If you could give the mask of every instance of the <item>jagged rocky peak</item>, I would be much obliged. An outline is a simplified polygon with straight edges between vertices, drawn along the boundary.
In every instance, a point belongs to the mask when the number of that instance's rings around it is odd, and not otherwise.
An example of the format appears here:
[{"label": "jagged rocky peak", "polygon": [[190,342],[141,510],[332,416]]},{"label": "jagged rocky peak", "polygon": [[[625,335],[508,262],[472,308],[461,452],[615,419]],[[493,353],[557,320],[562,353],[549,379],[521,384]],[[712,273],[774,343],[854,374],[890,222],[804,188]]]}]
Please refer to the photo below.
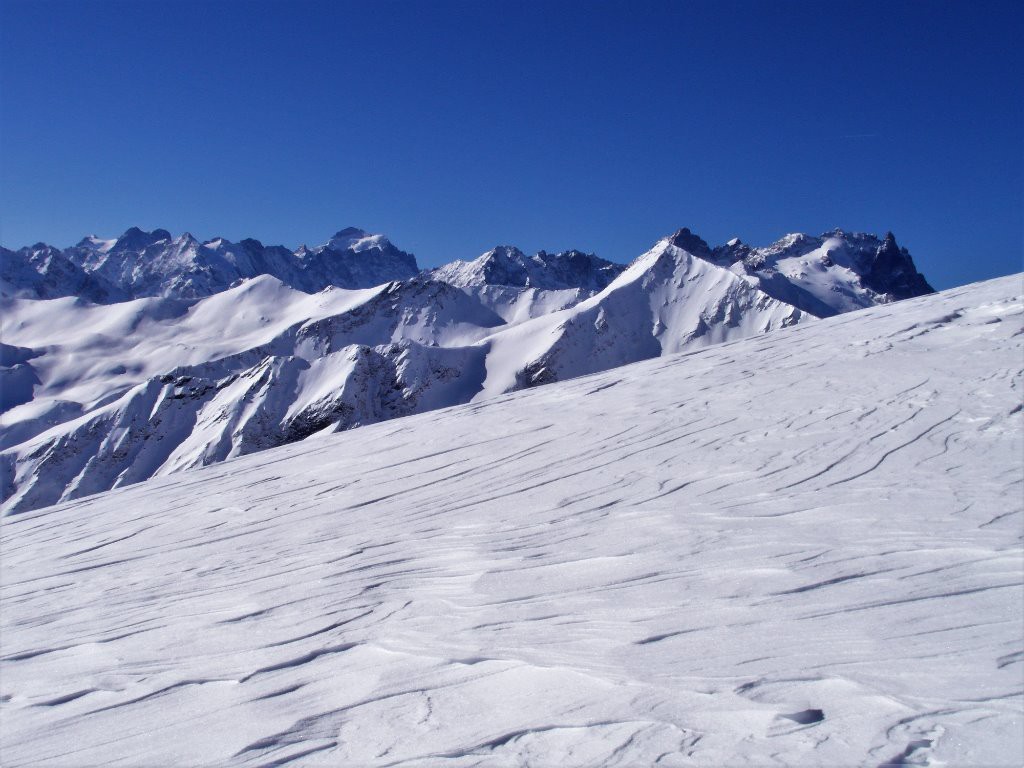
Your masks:
[{"label": "jagged rocky peak", "polygon": [[38,243],[32,246],[15,251],[0,247],[0,281],[4,295],[24,298],[49,299],[73,296],[95,303],[123,300],[121,292],[101,277],[89,273],[56,248],[42,243]]},{"label": "jagged rocky peak", "polygon": [[77,243],[73,248],[82,249],[86,249],[103,253],[109,251],[117,242],[116,238],[112,239],[107,239],[99,238],[95,233],[87,236]]},{"label": "jagged rocky peak", "polygon": [[499,245],[481,256],[482,259],[491,260],[498,258],[512,259],[518,261],[526,258],[525,253],[515,246],[511,245]]},{"label": "jagged rocky peak", "polygon": [[[420,272],[414,255],[400,250],[386,236],[350,226],[340,229],[323,245],[293,250],[247,238],[236,244],[219,237],[202,244],[188,231],[175,238],[166,230],[131,227],[115,240],[90,235],[63,252],[41,243],[18,251],[18,266],[7,268],[5,291],[11,295],[50,296],[78,295],[90,301],[110,302],[151,295],[193,299],[219,292],[245,280],[268,274],[295,289],[312,294],[330,286],[357,290],[413,277]],[[931,288],[891,232],[882,237],[836,229],[817,237],[794,232],[765,247],[753,247],[736,238],[713,249],[689,228],[683,228],[657,242],[656,257],[679,261],[681,252],[717,265],[760,285],[763,291],[819,317],[930,292]],[[456,261],[425,273],[431,278],[496,299],[516,293],[538,299],[537,292],[574,291],[577,302],[608,287],[626,268],[576,248],[551,254],[543,249],[530,256],[513,245],[500,245],[470,261]],[[565,308],[565,299],[544,295],[540,306]],[[97,279],[84,280],[72,266]]]},{"label": "jagged rocky peak", "polygon": [[364,230],[356,227],[346,227],[334,234],[323,246],[335,250],[362,250],[366,248],[357,247],[369,238],[375,238],[377,243],[387,242],[387,239],[382,235],[372,235]]},{"label": "jagged rocky peak", "polygon": [[917,270],[907,249],[899,247],[891,230],[886,235],[881,245],[876,249],[868,271],[864,276],[864,283],[878,292],[887,294],[897,299],[908,298],[934,292],[933,288]]},{"label": "jagged rocky peak", "polygon": [[500,245],[479,257],[484,281],[489,284],[525,286],[529,284],[529,276],[526,266],[526,255],[516,247],[508,245]]},{"label": "jagged rocky peak", "polygon": [[624,266],[575,249],[554,253],[541,250],[529,257],[516,246],[502,245],[491,249],[472,261],[455,261],[438,268],[430,273],[434,278],[462,287],[502,286],[543,290],[581,289],[592,292],[602,290],[624,270]]},{"label": "jagged rocky peak", "polygon": [[303,246],[294,253],[304,274],[302,284],[305,290],[317,291],[328,285],[350,288],[364,288],[397,280],[409,279],[419,273],[419,268],[414,255],[400,250],[383,234],[372,234],[356,227],[348,227],[339,231],[326,243],[313,249]]},{"label": "jagged rocky peak", "polygon": [[336,251],[366,252],[371,251],[392,251],[396,253],[404,253],[393,245],[389,239],[383,234],[374,234],[357,227],[347,227],[335,233],[321,248]]},{"label": "jagged rocky peak", "polygon": [[[468,263],[493,268],[495,264],[507,267],[509,265],[516,265],[521,266],[526,263],[527,257],[525,253],[515,246],[509,245],[498,245]],[[468,262],[455,262],[458,263],[466,263]]]},{"label": "jagged rocky peak", "polygon": [[386,256],[396,259],[418,270],[414,256],[396,247],[386,235],[371,233],[357,227],[346,227],[333,235],[325,244],[313,250],[317,251],[327,249],[338,252],[361,253],[377,257]]},{"label": "jagged rocky peak", "polygon": [[158,242],[172,240],[171,234],[166,230],[157,228],[150,233],[133,226],[118,238],[113,246],[113,250],[124,251],[128,250],[135,251],[141,251]]},{"label": "jagged rocky peak", "polygon": [[186,231],[171,241],[176,247],[181,248],[198,247],[201,243],[191,233]]},{"label": "jagged rocky peak", "polygon": [[[156,229],[149,232],[133,226],[116,239],[106,241],[92,235],[62,253],[85,272],[104,278],[116,291],[93,292],[94,296],[133,298],[156,296],[195,299],[221,292],[243,280],[269,274],[292,288],[311,293],[329,286],[357,289],[410,278],[419,272],[414,255],[397,249],[384,235],[375,235],[354,227],[342,229],[326,244],[310,249],[304,246],[294,252],[282,246],[266,246],[258,240],[249,238],[236,243],[220,237],[201,242],[187,231],[175,238],[165,229]],[[26,284],[37,279],[27,275],[20,283]]]},{"label": "jagged rocky peak", "polygon": [[370,236],[368,232],[357,227],[346,227],[335,234],[334,238],[342,238],[346,237],[363,238]]},{"label": "jagged rocky peak", "polygon": [[61,252],[58,249],[43,242],[38,242],[26,249],[34,258],[45,258]]},{"label": "jagged rocky peak", "polygon": [[723,245],[715,247],[712,252],[712,256],[714,261],[728,265],[748,258],[753,249],[736,236],[728,241]]},{"label": "jagged rocky peak", "polygon": [[711,257],[711,250],[707,243],[699,236],[695,234],[688,228],[685,227],[678,230],[668,238],[670,243],[674,246],[700,257],[707,258]]}]

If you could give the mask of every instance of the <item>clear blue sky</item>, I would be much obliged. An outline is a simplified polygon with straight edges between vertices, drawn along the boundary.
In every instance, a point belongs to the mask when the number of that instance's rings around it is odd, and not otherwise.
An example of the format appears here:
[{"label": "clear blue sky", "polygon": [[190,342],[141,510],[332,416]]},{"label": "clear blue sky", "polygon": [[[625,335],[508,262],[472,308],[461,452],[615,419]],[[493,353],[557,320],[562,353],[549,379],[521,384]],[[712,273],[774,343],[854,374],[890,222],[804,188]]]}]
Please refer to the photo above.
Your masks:
[{"label": "clear blue sky", "polygon": [[319,243],[347,224],[385,233],[427,266],[476,255],[501,242],[529,250],[579,248],[619,261],[629,261],[662,235],[686,225],[716,245],[734,236],[762,245],[789,231],[893,231],[938,288],[1021,270],[1024,233],[1023,3],[949,2],[499,2],[113,2],[1,1],[0,10],[0,242],[12,248],[41,240],[65,247],[89,232],[113,237],[132,225],[285,244]]}]

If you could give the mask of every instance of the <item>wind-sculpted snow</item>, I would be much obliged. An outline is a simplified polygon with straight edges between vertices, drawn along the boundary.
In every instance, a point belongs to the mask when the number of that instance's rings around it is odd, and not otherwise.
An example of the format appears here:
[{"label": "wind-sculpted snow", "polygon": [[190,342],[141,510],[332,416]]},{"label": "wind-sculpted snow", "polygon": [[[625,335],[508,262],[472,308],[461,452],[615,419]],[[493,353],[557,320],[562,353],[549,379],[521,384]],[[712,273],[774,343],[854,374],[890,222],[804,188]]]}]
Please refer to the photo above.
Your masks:
[{"label": "wind-sculpted snow", "polygon": [[1024,559],[1021,276],[1015,276],[515,393],[303,442],[0,521],[0,744],[4,765],[763,765],[1020,765],[1024,758]]}]

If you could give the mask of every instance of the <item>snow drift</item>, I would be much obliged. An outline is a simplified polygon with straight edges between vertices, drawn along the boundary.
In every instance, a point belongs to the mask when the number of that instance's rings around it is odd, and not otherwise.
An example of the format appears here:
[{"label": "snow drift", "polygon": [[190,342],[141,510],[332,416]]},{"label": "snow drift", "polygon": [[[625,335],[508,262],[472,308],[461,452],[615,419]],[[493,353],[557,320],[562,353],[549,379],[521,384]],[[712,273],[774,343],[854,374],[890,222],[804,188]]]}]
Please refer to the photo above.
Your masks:
[{"label": "snow drift", "polygon": [[[1024,575],[1022,571],[1022,283],[1016,276],[629,365],[601,373],[294,444],[5,519],[0,522],[0,739],[5,765],[284,765],[1020,765],[1024,758]],[[317,401],[320,386],[309,382],[306,401]]]}]

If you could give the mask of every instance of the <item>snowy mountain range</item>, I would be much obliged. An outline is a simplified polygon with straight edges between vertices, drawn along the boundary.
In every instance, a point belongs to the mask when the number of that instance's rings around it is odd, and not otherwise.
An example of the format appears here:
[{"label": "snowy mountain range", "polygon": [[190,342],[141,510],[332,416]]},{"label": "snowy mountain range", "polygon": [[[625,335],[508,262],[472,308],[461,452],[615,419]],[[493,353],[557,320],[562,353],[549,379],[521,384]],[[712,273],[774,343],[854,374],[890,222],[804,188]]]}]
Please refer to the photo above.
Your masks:
[{"label": "snowy mountain range", "polygon": [[[0,288],[5,294],[44,299],[75,295],[101,304],[152,296],[195,299],[221,292],[243,280],[267,274],[298,290],[314,292],[330,286],[361,288],[413,277],[418,271],[414,256],[399,250],[384,237],[353,228],[341,230],[326,243],[312,249],[303,246],[293,252],[281,246],[264,247],[258,240],[247,239],[235,244],[220,237],[201,243],[188,232],[175,238],[163,228],[148,232],[132,227],[117,239],[105,240],[90,236],[62,252],[42,243],[15,251],[1,249]],[[97,283],[82,286],[85,277]]]},{"label": "snowy mountain range", "polygon": [[116,239],[89,237],[63,251],[44,244],[0,253],[0,286],[3,327],[0,366],[0,479],[6,512],[24,511],[326,433],[482,399],[663,355],[684,352],[932,291],[896,239],[837,231],[817,237],[791,234],[767,248],[752,248],[736,240],[715,249],[685,228],[661,240],[626,267],[577,251],[528,255],[504,245],[475,258],[420,272],[415,259],[384,237],[349,227],[314,249],[263,245],[255,240],[198,242],[193,236],[132,228]]},{"label": "snowy mountain range", "polygon": [[[1019,766],[1024,763],[1024,506],[1021,499],[1024,446],[1024,308],[1020,275],[757,334],[797,311],[667,238],[600,292],[549,322],[545,315],[506,330],[457,288],[421,280],[365,290],[302,294],[267,276],[198,302],[150,298],[102,307],[62,298],[17,308],[41,349],[72,344],[40,368],[43,391],[65,380],[67,405],[87,403],[122,375],[126,393],[77,417],[75,438],[51,436],[36,444],[97,478],[75,454],[79,440],[127,484],[173,452],[176,462],[298,424],[314,403],[393,408],[414,378],[431,366],[439,389],[494,375],[514,386],[514,366],[492,368],[494,351],[521,344],[524,358],[577,365],[565,344],[622,342],[632,312],[653,344],[682,349],[694,318],[720,305],[724,315],[695,340],[752,332],[748,338],[286,446],[0,519],[0,746],[5,766],[616,766]],[[456,320],[472,307],[482,340],[456,347]],[[540,330],[514,343],[496,340],[540,320]],[[400,337],[392,345],[366,346],[387,334]],[[432,406],[433,384],[415,395]],[[117,358],[131,373],[105,370]],[[160,374],[172,355],[178,373]]]}]

